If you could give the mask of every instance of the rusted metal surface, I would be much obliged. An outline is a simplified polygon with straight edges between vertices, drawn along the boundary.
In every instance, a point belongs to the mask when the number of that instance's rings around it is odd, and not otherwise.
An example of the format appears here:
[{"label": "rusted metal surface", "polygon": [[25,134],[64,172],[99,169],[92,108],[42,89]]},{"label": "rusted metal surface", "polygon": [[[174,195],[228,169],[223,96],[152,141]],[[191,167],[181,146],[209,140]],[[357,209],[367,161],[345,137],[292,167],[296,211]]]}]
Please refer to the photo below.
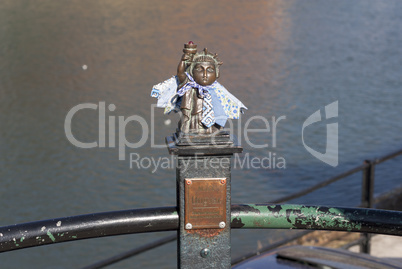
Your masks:
[{"label": "rusted metal surface", "polygon": [[377,233],[395,235],[402,235],[402,212],[398,211],[389,211],[372,209],[352,208],[297,205],[283,205],[261,204],[250,204],[246,205],[232,205],[232,228],[260,228],[283,229],[297,229],[322,230]]},{"label": "rusted metal surface", "polygon": [[221,222],[226,223],[226,178],[195,178],[191,179],[185,179],[186,182],[185,187],[185,224],[191,224],[192,228],[186,230],[197,229],[214,228],[218,229],[222,227],[218,226]]}]

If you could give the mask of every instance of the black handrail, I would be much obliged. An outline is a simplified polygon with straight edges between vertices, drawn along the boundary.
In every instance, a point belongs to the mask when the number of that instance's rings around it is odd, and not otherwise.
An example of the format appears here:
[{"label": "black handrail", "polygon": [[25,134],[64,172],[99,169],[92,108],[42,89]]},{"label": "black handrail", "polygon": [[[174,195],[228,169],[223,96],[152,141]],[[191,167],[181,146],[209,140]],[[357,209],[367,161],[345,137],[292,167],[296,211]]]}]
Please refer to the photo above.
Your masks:
[{"label": "black handrail", "polygon": [[10,251],[12,250],[63,242],[107,236],[138,233],[162,231],[170,231],[177,230],[178,224],[178,215],[175,207],[164,207],[162,208],[155,208],[139,209],[109,212],[75,216],[46,220],[0,227],[0,252]]},{"label": "black handrail", "polygon": [[[117,235],[151,232],[179,230],[179,218],[176,207],[139,209],[83,215],[19,224],[0,228],[0,252],[8,251],[55,243]],[[231,205],[231,228],[254,229],[294,229],[317,230],[345,231],[388,234],[402,236],[402,211],[396,211],[356,208],[332,207],[296,205],[258,204],[247,204],[245,205]]]}]

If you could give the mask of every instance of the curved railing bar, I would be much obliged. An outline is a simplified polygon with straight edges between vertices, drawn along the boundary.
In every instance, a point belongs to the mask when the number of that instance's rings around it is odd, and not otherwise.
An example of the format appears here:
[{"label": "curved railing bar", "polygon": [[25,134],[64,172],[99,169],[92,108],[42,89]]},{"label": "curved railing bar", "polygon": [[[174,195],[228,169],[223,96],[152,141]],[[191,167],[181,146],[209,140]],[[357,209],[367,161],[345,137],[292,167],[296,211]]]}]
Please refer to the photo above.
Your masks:
[{"label": "curved railing bar", "polygon": [[178,230],[178,215],[176,207],[162,207],[160,208],[152,208],[117,211],[75,216],[33,222],[0,227],[0,252],[37,246],[70,241],[93,238],[108,236],[149,232]]},{"label": "curved railing bar", "polygon": [[402,212],[398,211],[358,208],[336,207],[293,205],[248,204],[250,205],[232,205],[231,210],[232,221],[231,228],[241,228],[252,229],[257,228],[280,229],[295,229],[318,230],[345,231],[356,232],[373,233],[395,235],[402,236]]},{"label": "curved railing bar", "polygon": [[373,160],[373,164],[375,164],[376,165],[386,161],[395,157],[402,154],[402,149],[401,149],[399,150],[398,150],[394,152]]},{"label": "curved railing bar", "polygon": [[[0,227],[0,252],[49,244],[115,235],[177,230],[179,223],[176,207],[163,207],[109,212],[61,218],[14,225],[4,227]],[[396,211],[356,208],[327,207],[317,206],[293,205],[251,204],[245,205],[232,205],[231,222],[231,228],[278,229],[292,229],[325,230],[359,232],[388,234],[393,235],[402,235],[402,212]]]},{"label": "curved railing bar", "polygon": [[[314,191],[321,188],[331,184],[339,180],[356,173],[362,171],[369,166],[368,162],[363,164],[355,167],[349,170],[335,176],[324,181],[318,183],[310,187],[295,193],[270,201],[272,203],[281,203],[295,199],[301,197]],[[372,162],[373,165],[377,165],[388,160],[396,157],[402,154],[402,149],[391,153],[375,159]]]},{"label": "curved railing bar", "polygon": [[287,196],[281,197],[272,201],[272,203],[283,203],[283,202],[292,200],[303,196],[312,192],[316,190],[324,187],[344,178],[348,176],[356,173],[362,171],[370,165],[367,164],[363,164],[361,165],[356,167],[324,181],[318,183],[310,187],[295,193],[291,194]]}]

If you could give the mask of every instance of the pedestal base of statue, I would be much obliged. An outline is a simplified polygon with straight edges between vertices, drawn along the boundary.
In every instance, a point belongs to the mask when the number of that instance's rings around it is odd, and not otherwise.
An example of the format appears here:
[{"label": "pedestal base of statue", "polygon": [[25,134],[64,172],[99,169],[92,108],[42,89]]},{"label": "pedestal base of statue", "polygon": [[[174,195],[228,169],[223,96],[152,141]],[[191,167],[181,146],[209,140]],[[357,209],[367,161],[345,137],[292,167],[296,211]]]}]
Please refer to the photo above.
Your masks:
[{"label": "pedestal base of statue", "polygon": [[171,154],[180,156],[185,155],[217,155],[228,154],[241,153],[243,149],[239,144],[235,136],[231,136],[228,132],[223,131],[210,135],[188,134],[180,133],[179,131],[170,136],[166,137],[166,141],[170,155]]},{"label": "pedestal base of statue", "polygon": [[167,143],[170,154],[177,155],[177,168],[176,172],[177,188],[177,204],[179,212],[178,251],[178,268],[231,268],[230,242],[231,198],[231,158],[233,154],[242,152],[242,148],[236,143],[235,139],[224,131],[214,136],[209,135],[175,134],[165,139]]}]

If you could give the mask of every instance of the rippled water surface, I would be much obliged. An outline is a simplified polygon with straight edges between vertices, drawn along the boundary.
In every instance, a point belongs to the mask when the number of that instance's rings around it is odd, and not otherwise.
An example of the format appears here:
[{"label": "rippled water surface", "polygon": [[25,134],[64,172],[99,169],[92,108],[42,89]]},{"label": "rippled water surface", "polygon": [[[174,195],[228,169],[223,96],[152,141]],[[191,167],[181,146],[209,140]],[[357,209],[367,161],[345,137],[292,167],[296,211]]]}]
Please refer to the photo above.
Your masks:
[{"label": "rippled water surface", "polygon": [[[152,110],[151,105],[156,101],[148,95],[153,85],[174,75],[183,44],[190,40],[217,53],[223,62],[219,81],[248,106],[249,110],[233,127],[244,145],[244,156],[285,160],[286,169],[235,167],[232,179],[232,203],[265,202],[296,191],[360,164],[364,160],[384,155],[401,147],[402,56],[402,1],[214,1],[53,1],[49,0],[27,1],[5,0],[0,7],[0,174],[0,226],[37,220],[96,212],[175,205],[175,169],[130,168],[129,154],[146,158],[169,157],[165,147],[154,148],[151,144],[164,145],[164,138],[176,129],[177,115],[164,116],[161,109]],[[125,160],[119,160],[118,149],[110,146],[107,134],[105,146],[88,149],[77,148],[67,140],[64,128],[66,114],[76,105],[88,103],[99,105],[105,102],[107,127],[111,116],[118,122],[118,117],[141,116],[152,129],[143,137],[147,141],[141,148],[126,148]],[[156,233],[87,240],[4,253],[0,255],[1,268],[77,268],[140,245],[170,233]],[[339,117],[315,123],[304,130],[304,142],[318,152],[326,152],[326,123],[339,123],[339,165],[334,168],[313,157],[302,144],[302,123],[316,111],[335,101],[339,104]],[[330,187],[293,202],[353,206],[359,202],[361,174],[356,174]],[[111,267],[116,268],[171,268],[176,266],[176,245],[172,243]],[[233,256],[251,251],[288,233],[263,231],[236,231],[232,232]],[[75,114],[72,121],[72,130],[75,137],[82,142],[99,141],[99,110],[84,109]],[[379,166],[376,171],[376,193],[384,192],[401,183],[401,157]],[[134,143],[140,140],[144,130],[139,123],[130,123],[126,129],[127,140]],[[246,124],[252,129],[267,128],[261,117],[269,120],[270,132],[248,132],[249,141],[254,144],[268,144],[268,148],[256,148],[246,141],[243,131]],[[287,117],[277,124],[275,147],[273,141],[272,117],[276,118]],[[113,111],[107,109],[111,103],[117,108]],[[122,134],[116,127],[115,135]],[[254,115],[261,118],[250,121]]]}]

